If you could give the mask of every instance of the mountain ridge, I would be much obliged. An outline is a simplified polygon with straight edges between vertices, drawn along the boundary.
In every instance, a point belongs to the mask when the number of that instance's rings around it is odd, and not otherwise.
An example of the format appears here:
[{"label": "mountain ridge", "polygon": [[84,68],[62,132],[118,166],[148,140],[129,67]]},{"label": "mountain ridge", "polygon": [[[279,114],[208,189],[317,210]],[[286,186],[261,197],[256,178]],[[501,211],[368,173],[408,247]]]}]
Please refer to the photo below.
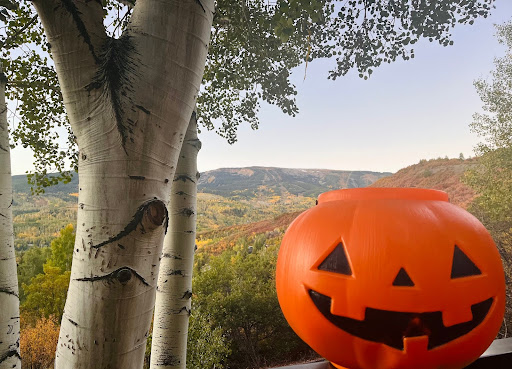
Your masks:
[{"label": "mountain ridge", "polygon": [[[466,160],[454,159],[437,159],[435,160],[423,160],[400,170],[395,174],[367,171],[349,171],[322,169],[304,169],[255,166],[236,168],[223,168],[204,172],[200,180],[197,207],[197,223],[198,239],[203,241],[203,246],[211,245],[218,250],[223,249],[240,237],[249,237],[253,234],[263,232],[272,236],[284,231],[294,217],[288,214],[296,214],[313,206],[319,194],[333,189],[371,186],[378,187],[414,187],[431,188],[445,191],[449,194],[451,202],[467,209],[477,194],[460,180],[467,169],[475,168],[479,162],[475,159]],[[49,188],[46,194],[39,196],[30,196],[30,186],[26,184],[26,176],[15,176],[13,180],[15,193],[13,206],[14,226],[17,249],[25,249],[33,245],[40,246],[48,245],[59,230],[76,219],[78,181],[76,177],[69,183]],[[274,232],[277,226],[279,232]]]},{"label": "mountain ridge", "polygon": [[[287,192],[294,195],[317,196],[322,192],[339,187],[343,188],[364,187],[383,177],[391,175],[391,172],[378,172],[366,170],[355,171],[323,169],[291,168],[256,166],[245,167],[221,168],[202,172],[198,184],[198,192],[217,194],[227,197],[232,197],[235,190],[235,196],[242,197],[251,197],[262,191],[261,186],[269,186],[275,193],[279,183],[283,187],[281,193]],[[78,175],[74,174],[69,183],[61,183],[44,189],[46,194],[65,193],[78,193]],[[12,175],[13,185],[13,192],[30,194],[30,186],[27,182],[27,175]],[[232,184],[232,180],[239,180],[236,184]]]},{"label": "mountain ridge", "polygon": [[391,175],[391,172],[379,172],[363,170],[357,171],[321,169],[286,168],[274,167],[252,166],[250,167],[228,168],[221,168],[201,173],[198,185],[198,191],[225,196],[244,198],[262,195],[277,194],[281,196],[289,194],[298,196],[315,197],[322,193],[333,189],[344,188],[366,187],[381,178]]}]

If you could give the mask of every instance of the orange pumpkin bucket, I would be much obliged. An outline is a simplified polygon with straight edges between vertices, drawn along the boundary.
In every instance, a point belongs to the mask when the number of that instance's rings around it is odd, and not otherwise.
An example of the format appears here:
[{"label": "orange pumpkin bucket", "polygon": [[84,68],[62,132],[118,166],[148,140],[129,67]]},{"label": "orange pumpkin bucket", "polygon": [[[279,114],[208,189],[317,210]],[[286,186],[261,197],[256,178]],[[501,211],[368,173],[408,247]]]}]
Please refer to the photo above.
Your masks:
[{"label": "orange pumpkin bucket", "polygon": [[489,233],[477,219],[464,210],[448,202],[447,194],[440,191],[420,189],[365,188],[333,191],[321,194],[317,205],[301,214],[290,226],[283,239],[277,263],[276,282],[279,301],[284,315],[295,332],[318,353],[339,367],[354,369],[401,369],[463,368],[478,358],[494,339],[501,325],[505,307],[505,280],[500,255]]}]

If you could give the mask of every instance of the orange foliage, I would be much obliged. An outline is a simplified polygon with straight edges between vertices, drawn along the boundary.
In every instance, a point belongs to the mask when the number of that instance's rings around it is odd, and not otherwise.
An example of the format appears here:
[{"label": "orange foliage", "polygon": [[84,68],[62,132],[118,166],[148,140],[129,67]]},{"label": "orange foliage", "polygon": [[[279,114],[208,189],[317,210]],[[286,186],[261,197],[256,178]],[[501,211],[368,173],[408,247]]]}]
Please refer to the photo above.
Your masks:
[{"label": "orange foliage", "polygon": [[198,234],[196,243],[199,249],[209,254],[217,255],[228,249],[232,248],[237,244],[240,239],[245,237],[250,238],[260,234],[267,234],[268,238],[274,238],[284,232],[289,225],[301,212],[288,213],[282,214],[275,218],[247,224],[237,225],[222,228],[218,230],[214,230]]},{"label": "orange foliage", "polygon": [[463,208],[467,209],[476,196],[475,191],[465,184],[461,182],[461,178],[467,170],[476,168],[479,165],[476,159],[468,159],[464,160],[456,159],[434,159],[430,160],[423,160],[418,164],[412,165],[400,170],[394,175],[380,179],[369,187],[408,187],[427,188],[441,190],[447,192],[450,198],[450,202]]},{"label": "orange foliage", "polygon": [[60,327],[51,316],[50,318],[42,318],[36,322],[35,326],[26,326],[21,330],[20,339],[20,346],[22,359],[22,369],[47,369],[52,367],[55,356]]}]

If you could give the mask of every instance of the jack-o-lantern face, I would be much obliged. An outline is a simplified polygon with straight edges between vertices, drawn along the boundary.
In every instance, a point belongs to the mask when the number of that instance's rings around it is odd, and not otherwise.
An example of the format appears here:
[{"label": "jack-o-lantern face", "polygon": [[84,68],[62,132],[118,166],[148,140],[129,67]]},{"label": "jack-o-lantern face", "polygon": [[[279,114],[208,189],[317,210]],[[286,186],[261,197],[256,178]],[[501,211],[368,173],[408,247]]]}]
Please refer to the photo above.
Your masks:
[{"label": "jack-o-lantern face", "polygon": [[445,194],[437,191],[410,189],[365,189],[336,191],[322,195],[318,205],[299,216],[291,225],[283,240],[277,266],[277,291],[282,310],[293,329],[315,350],[332,362],[351,368],[461,368],[473,361],[487,348],[499,329],[504,311],[504,277],[499,254],[489,234],[477,220],[465,211],[448,203]]},{"label": "jack-o-lantern face", "polygon": [[[441,311],[431,312],[397,312],[370,308],[366,308],[365,317],[363,321],[331,314],[331,298],[321,294],[311,289],[309,295],[320,312],[333,324],[354,336],[362,338],[369,341],[378,342],[400,350],[404,350],[403,339],[409,337],[418,337],[425,336],[428,340],[428,349],[433,349],[466,334],[483,321],[493,303],[492,297],[484,301],[471,305],[472,320],[448,327],[444,326]],[[331,254],[319,265],[318,269],[351,276],[350,266],[344,250],[343,244],[339,243]],[[480,275],[481,271],[476,266],[456,245],[454,251],[451,278],[458,278],[475,275]],[[393,281],[392,286],[413,287],[414,283],[404,268],[401,268]]]}]

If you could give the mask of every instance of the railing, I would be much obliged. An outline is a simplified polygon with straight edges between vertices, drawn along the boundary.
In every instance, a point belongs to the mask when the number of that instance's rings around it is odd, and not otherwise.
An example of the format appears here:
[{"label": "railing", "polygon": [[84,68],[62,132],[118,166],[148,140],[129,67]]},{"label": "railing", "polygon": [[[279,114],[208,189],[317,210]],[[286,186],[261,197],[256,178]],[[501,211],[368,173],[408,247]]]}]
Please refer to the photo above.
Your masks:
[{"label": "railing", "polygon": [[[484,352],[480,358],[466,368],[467,369],[512,369],[512,338],[506,338],[504,339],[495,340],[488,349]],[[319,362],[289,366],[273,369],[334,369],[327,361],[321,361]]]}]

